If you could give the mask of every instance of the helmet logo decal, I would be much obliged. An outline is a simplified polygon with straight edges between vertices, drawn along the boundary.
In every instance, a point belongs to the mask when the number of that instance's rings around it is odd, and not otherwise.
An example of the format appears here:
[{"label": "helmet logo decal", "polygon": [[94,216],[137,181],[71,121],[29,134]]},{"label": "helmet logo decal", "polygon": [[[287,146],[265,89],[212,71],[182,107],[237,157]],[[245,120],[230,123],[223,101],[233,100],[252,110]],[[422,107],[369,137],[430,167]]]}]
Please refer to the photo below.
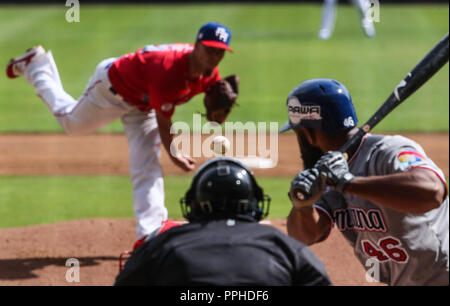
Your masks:
[{"label": "helmet logo decal", "polygon": [[344,119],[343,124],[346,128],[352,127],[356,125],[355,124],[353,119],[350,115],[348,118]]},{"label": "helmet logo decal", "polygon": [[321,108],[317,105],[302,105],[296,96],[291,96],[293,97],[289,97],[287,105],[289,118],[292,124],[296,125],[302,120],[321,120],[322,118],[320,114]]}]

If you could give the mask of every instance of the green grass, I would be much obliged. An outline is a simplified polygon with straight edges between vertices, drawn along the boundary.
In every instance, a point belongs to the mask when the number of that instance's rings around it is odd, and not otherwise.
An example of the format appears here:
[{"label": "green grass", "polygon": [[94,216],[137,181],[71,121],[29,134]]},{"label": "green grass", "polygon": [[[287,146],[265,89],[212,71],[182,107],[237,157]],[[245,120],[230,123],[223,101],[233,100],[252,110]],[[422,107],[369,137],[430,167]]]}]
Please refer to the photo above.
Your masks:
[{"label": "green grass", "polygon": [[[317,40],[321,9],[320,5],[275,4],[253,5],[248,4],[97,6],[81,5],[81,23],[66,23],[65,18],[66,8],[63,4],[56,6],[0,6],[0,63],[6,64],[9,59],[22,53],[28,47],[39,44],[52,50],[66,91],[76,98],[81,95],[97,64],[104,58],[119,56],[151,43],[192,42],[199,27],[205,22],[216,21],[226,24],[233,32],[232,44],[235,54],[227,54],[220,66],[222,76],[237,72],[241,80],[239,105],[230,116],[231,121],[257,121],[282,123],[287,119],[285,100],[288,93],[303,80],[320,77],[335,78],[344,83],[351,92],[361,123],[367,120],[392,91],[394,87],[449,29],[449,5],[400,6],[381,5],[381,22],[376,24],[377,37],[371,40],[364,37],[359,26],[358,14],[352,6],[339,6],[335,33],[329,41]],[[112,218],[133,217],[130,180],[126,176],[89,176],[39,177],[5,176],[0,178],[0,228],[37,224],[92,217],[108,217]],[[439,73],[377,126],[376,131],[449,131],[449,68],[447,64]],[[0,76],[0,132],[60,132],[61,128],[31,87],[23,79],[8,80],[2,72]],[[258,178],[258,182],[272,198],[270,218],[286,217],[290,208],[286,193],[291,179],[271,178]],[[168,176],[165,181],[167,207],[171,218],[180,217],[179,199],[190,185],[191,176]],[[172,120],[192,122],[192,112],[204,112],[201,96],[178,108]],[[121,124],[117,121],[103,128],[101,132],[122,132]]]},{"label": "green grass", "polygon": [[[381,22],[376,24],[377,37],[372,40],[365,38],[359,26],[358,12],[351,6],[339,6],[335,33],[329,41],[317,40],[321,9],[320,5],[272,4],[265,5],[231,4],[179,5],[99,6],[81,5],[80,23],[66,23],[65,18],[66,6],[4,6],[0,8],[0,61],[4,63],[30,46],[40,44],[53,51],[66,91],[75,97],[80,97],[98,62],[107,57],[119,56],[151,43],[192,42],[202,23],[213,20],[226,24],[233,32],[232,44],[235,54],[227,54],[220,66],[222,76],[237,72],[241,78],[239,105],[229,117],[234,121],[275,121],[281,124],[288,118],[284,107],[287,94],[303,80],[319,77],[336,78],[345,84],[351,92],[361,122],[366,121],[392,91],[394,87],[448,30],[449,14],[448,5],[401,6],[381,5]],[[376,131],[449,131],[449,72],[447,64],[433,79],[377,126]],[[52,132],[61,130],[45,105],[35,96],[32,88],[23,80],[9,80],[1,73],[0,83],[0,132]],[[189,103],[177,108],[174,119],[192,122],[192,112],[203,112],[202,97],[196,97]],[[121,124],[117,121],[100,131],[122,132]]]},{"label": "green grass", "polygon": [[[68,220],[99,217],[110,218],[134,218],[131,192],[131,184],[128,177],[122,176],[66,176],[44,177],[5,176],[0,178],[0,228],[5,228],[59,222]],[[267,178],[259,178],[258,182],[272,198],[272,203],[269,218],[281,218],[286,217],[290,209],[290,204],[286,195],[291,179]],[[179,200],[189,188],[191,181],[191,176],[169,176],[165,178],[166,200],[166,206],[169,212],[169,218],[181,218]]]},{"label": "green grass", "polygon": [[[131,184],[127,176],[34,176],[30,177],[20,176],[0,176],[0,228],[6,228],[66,221],[70,220],[88,218],[134,218],[131,190]],[[286,218],[291,208],[291,204],[287,197],[287,192],[292,178],[258,177],[257,182],[272,199],[268,218]],[[166,204],[169,214],[169,218],[182,218],[179,200],[183,196],[190,186],[192,177],[188,176],[165,176]]]}]

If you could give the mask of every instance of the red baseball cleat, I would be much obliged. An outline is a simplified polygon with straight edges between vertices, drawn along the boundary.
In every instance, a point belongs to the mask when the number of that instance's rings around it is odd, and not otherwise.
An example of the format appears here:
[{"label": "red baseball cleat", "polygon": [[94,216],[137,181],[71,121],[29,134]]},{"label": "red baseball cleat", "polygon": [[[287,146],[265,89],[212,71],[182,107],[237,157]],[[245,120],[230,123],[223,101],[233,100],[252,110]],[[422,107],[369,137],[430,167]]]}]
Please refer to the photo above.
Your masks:
[{"label": "red baseball cleat", "polygon": [[[180,223],[168,220],[164,220],[166,221],[163,221],[161,226],[158,230],[158,231],[152,234],[150,238],[151,238],[160,234],[168,230],[173,227],[181,225],[180,224]],[[145,236],[139,240],[137,240],[134,244],[133,248],[133,252],[137,250],[139,247],[145,243],[148,236],[147,234],[146,236]]]},{"label": "red baseball cleat", "polygon": [[162,225],[156,234],[157,235],[158,235],[168,230],[173,227],[175,227],[181,225],[180,223],[174,221],[166,220],[162,222]]},{"label": "red baseball cleat", "polygon": [[[119,259],[119,272],[123,270],[126,261],[139,247],[145,243],[147,238],[148,238],[148,234],[142,238],[134,243],[133,250],[131,251],[124,251],[120,254]],[[163,221],[160,228],[156,231],[152,233],[150,238],[149,239],[158,235],[168,230],[173,227],[181,225],[180,223],[168,220],[164,220],[166,221]]]},{"label": "red baseball cleat", "polygon": [[144,237],[136,241],[134,244],[132,252],[136,251],[141,245],[145,243],[147,236],[146,234]]},{"label": "red baseball cleat", "polygon": [[11,59],[6,68],[6,73],[8,78],[15,78],[24,74],[25,69],[28,64],[35,58],[37,58],[45,53],[45,49],[41,46],[37,46],[31,48],[26,51],[26,53],[19,57]]}]

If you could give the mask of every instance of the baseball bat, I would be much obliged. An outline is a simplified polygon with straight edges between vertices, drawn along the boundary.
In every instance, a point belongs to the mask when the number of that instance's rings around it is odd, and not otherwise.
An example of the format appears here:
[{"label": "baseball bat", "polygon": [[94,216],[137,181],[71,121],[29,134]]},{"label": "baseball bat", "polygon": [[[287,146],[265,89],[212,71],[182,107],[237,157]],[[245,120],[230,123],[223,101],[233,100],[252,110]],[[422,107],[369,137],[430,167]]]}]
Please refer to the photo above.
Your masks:
[{"label": "baseball bat", "polygon": [[339,151],[345,154],[351,146],[360,141],[364,135],[371,131],[374,127],[399,105],[417,90],[425,83],[449,61],[449,35],[448,32],[406,76],[395,88],[389,97],[361,128],[359,128],[357,133],[350,138]]},{"label": "baseball bat", "polygon": [[[346,159],[348,159],[348,151],[354,144],[358,142],[382,120],[398,106],[417,90],[425,83],[449,61],[449,33],[447,33],[426,55],[406,76],[395,88],[391,94],[381,106],[362,127],[358,128],[358,131],[338,150],[343,153]],[[296,188],[295,193],[300,200],[310,199],[311,195],[302,190],[297,190]]]}]

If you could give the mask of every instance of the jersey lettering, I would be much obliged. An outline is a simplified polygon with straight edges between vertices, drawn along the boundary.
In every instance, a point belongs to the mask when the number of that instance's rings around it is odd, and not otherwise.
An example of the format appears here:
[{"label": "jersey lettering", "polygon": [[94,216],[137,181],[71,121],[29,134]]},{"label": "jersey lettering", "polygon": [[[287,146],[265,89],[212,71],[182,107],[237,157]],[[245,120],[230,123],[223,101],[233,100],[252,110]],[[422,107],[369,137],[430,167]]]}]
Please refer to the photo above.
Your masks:
[{"label": "jersey lettering", "polygon": [[336,224],[340,231],[353,230],[375,232],[387,232],[387,228],[383,219],[382,214],[380,210],[372,209],[366,211],[361,208],[352,208],[350,207],[346,209],[341,209],[334,211],[334,217]]},{"label": "jersey lettering", "polygon": [[383,261],[387,261],[389,258],[383,254],[383,252],[378,250],[376,246],[374,246],[371,242],[367,240],[363,240],[362,243],[363,249],[365,252],[365,253],[371,257],[376,257],[378,261],[383,262]]},{"label": "jersey lettering", "polygon": [[164,51],[177,50],[181,51],[191,49],[193,48],[189,45],[183,44],[164,44],[158,45],[154,44],[150,44],[141,49],[140,53],[156,51]]},{"label": "jersey lettering", "polygon": [[172,44],[166,44],[158,45],[152,44],[144,47],[141,51],[141,53],[146,52],[157,51],[161,51],[168,50],[170,45]]},{"label": "jersey lettering", "polygon": [[393,237],[389,236],[379,240],[377,245],[374,245],[371,241],[367,240],[361,240],[362,247],[365,253],[370,257],[375,257],[381,262],[383,262],[391,260],[400,263],[405,263],[408,261],[409,257],[405,249],[401,248],[401,242],[397,239]]}]

